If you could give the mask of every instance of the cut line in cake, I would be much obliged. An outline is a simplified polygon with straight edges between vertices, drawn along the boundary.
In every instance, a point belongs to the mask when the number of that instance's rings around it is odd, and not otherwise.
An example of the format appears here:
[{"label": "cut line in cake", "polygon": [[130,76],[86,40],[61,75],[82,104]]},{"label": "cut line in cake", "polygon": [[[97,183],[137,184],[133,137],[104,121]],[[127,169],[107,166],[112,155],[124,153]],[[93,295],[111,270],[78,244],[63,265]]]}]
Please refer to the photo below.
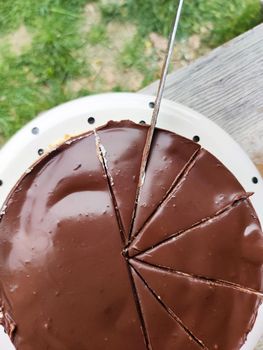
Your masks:
[{"label": "cut line in cake", "polygon": [[[183,342],[184,350],[196,350],[198,349],[209,350],[182,322],[175,314],[159,297],[143,278],[139,272],[131,264],[132,274],[133,274],[137,291],[140,302],[141,308],[145,322],[148,326],[147,328],[148,336],[152,350],[157,350],[161,349],[166,350],[170,350],[173,346],[177,346],[179,349],[180,343],[180,338],[183,338]],[[166,334],[168,339],[160,337],[158,333],[161,327]],[[165,339],[169,344],[164,344]],[[151,307],[149,307],[149,303],[152,303]],[[173,338],[175,339],[173,344]]]},{"label": "cut line in cake", "polygon": [[[144,182],[140,189],[140,194],[135,204],[134,213],[130,234],[128,247],[140,232],[144,226],[151,218],[169,195],[174,188],[187,171],[196,158],[200,150],[200,146],[181,136],[164,130],[156,129],[154,136],[146,170]],[[178,151],[180,148],[180,154]]]},{"label": "cut line in cake", "polygon": [[[137,261],[129,261],[133,267],[141,277],[145,283],[153,292],[161,303],[166,306],[167,312],[174,314],[182,325],[197,339],[209,349],[221,349],[228,350],[239,349],[245,341],[247,336],[247,330],[251,330],[253,326],[258,308],[262,302],[262,298],[257,295],[239,290],[220,285],[216,285],[209,282],[180,274],[149,266]],[[234,333],[232,331],[231,324],[237,324],[237,320],[239,324]],[[222,305],[227,305],[230,307],[222,307]],[[224,328],[224,332],[221,332],[222,327]],[[253,317],[249,314],[253,312]]]},{"label": "cut line in cake", "polygon": [[[108,185],[109,190],[115,212],[115,216],[119,227],[120,236],[122,240],[124,246],[125,246],[127,237],[125,234],[125,231],[121,216],[117,202],[114,189],[114,181],[110,173],[108,165],[107,152],[104,146],[101,142],[101,139],[97,131],[98,130],[94,130],[94,134],[95,138],[97,154],[99,160],[102,166],[104,172],[107,179]],[[135,303],[138,314],[141,324],[142,331],[143,333],[146,350],[151,350],[148,335],[143,316],[135,284],[134,277],[130,268],[130,266],[124,254],[123,255],[123,259],[125,259],[126,267],[127,265],[128,274]]]},{"label": "cut line in cake", "polygon": [[130,256],[136,255],[138,251],[143,251],[166,239],[173,234],[187,229],[196,223],[213,216],[222,209],[239,199],[247,195],[238,181],[233,177],[232,173],[224,167],[222,163],[206,150],[202,149],[193,163],[181,180],[162,204],[158,208],[154,216],[150,219],[130,245],[128,249]]}]

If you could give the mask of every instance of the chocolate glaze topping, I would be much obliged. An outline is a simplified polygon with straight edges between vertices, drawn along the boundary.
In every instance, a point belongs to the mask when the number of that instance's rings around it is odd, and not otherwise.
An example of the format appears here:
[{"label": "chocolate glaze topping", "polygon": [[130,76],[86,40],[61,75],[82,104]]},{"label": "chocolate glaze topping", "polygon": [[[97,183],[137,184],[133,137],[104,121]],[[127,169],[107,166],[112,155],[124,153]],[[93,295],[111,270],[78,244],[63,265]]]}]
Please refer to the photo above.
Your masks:
[{"label": "chocolate glaze topping", "polygon": [[212,217],[221,211],[230,206],[239,199],[247,196],[240,184],[226,168],[213,156],[205,150],[201,150],[194,159],[188,166],[183,175],[170,193],[157,209],[153,216],[150,217],[130,247],[130,256],[139,251],[142,251],[154,245],[183,230],[185,230],[202,221]]},{"label": "chocolate glaze topping", "polygon": [[41,159],[17,184],[6,201],[0,223],[0,321],[18,350],[116,350],[120,349],[153,350],[193,350],[202,349],[239,350],[253,326],[262,298],[263,236],[259,222],[246,193],[231,173],[213,156],[191,141],[167,131],[157,129],[154,139],[141,196],[135,205],[142,154],[148,128],[128,121],[110,123],[94,132],[72,139]]},{"label": "chocolate glaze topping", "polygon": [[149,218],[164,199],[183,173],[186,168],[197,154],[201,146],[187,139],[170,132],[156,129],[152,143],[152,147],[154,151],[150,153],[144,184],[141,190],[135,217],[134,224],[132,228],[132,238],[137,235],[139,231],[147,219]]},{"label": "chocolate glaze topping", "polygon": [[[246,337],[247,327],[251,328],[255,320],[255,313],[250,314],[252,309],[257,310],[261,299],[256,295],[247,293],[223,286],[213,284],[207,281],[203,281],[181,274],[169,272],[155,267],[152,267],[133,261],[132,266],[136,269],[147,285],[157,294],[159,299],[166,305],[167,309],[171,310],[195,336],[202,340],[205,345],[210,349],[222,349],[226,350],[239,349],[242,345]],[[234,334],[230,338],[227,330],[231,330]]]},{"label": "chocolate glaze topping", "polygon": [[118,204],[118,207],[123,225],[124,232],[126,243],[128,243],[129,235],[131,224],[136,193],[143,150],[146,141],[147,133],[147,127],[142,127],[139,125],[135,125],[131,128],[129,124],[127,126],[123,125],[118,126],[113,122],[109,122],[108,127],[96,131],[101,145],[102,145],[105,156],[106,162],[105,164],[107,168],[115,198]]},{"label": "chocolate glaze topping", "polygon": [[171,312],[167,312],[165,306],[161,304],[157,297],[150,290],[136,272],[132,270],[133,276],[135,282],[140,304],[147,329],[152,349],[156,349],[169,350],[173,349],[196,350],[200,350],[200,345],[192,339],[194,338],[186,332],[180,325],[176,317]]},{"label": "chocolate glaze topping", "polygon": [[259,222],[253,209],[248,201],[244,200],[239,202],[214,218],[208,220],[195,227],[180,234],[166,241],[153,249],[146,252],[138,256],[138,259],[149,263],[198,276],[202,276],[211,279],[218,279],[241,285],[259,291],[263,291],[262,277],[262,259],[263,253],[262,234]]}]

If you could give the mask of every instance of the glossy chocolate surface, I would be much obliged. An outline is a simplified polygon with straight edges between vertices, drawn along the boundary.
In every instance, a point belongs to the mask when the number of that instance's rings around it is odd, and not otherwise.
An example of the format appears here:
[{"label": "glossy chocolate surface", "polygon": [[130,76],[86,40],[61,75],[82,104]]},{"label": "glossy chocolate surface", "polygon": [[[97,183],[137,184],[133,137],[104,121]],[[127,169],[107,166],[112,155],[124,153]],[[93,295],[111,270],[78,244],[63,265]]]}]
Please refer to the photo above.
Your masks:
[{"label": "glossy chocolate surface", "polygon": [[258,296],[223,286],[216,286],[207,281],[203,281],[176,273],[165,271],[157,268],[144,265],[139,262],[134,261],[132,265],[138,272],[145,282],[156,294],[166,307],[172,311],[196,337],[200,339],[208,349],[221,349],[228,350],[239,349],[242,345],[246,337],[247,330],[251,329],[254,323],[257,310],[261,300]]},{"label": "glossy chocolate surface", "polygon": [[190,140],[157,128],[134,222],[133,217],[142,153],[148,126],[140,126],[128,121],[112,122],[97,130],[69,141],[42,159],[20,180],[11,193],[4,207],[0,223],[0,322],[12,339],[17,350],[116,350],[121,349],[152,350],[195,350],[200,349],[239,350],[253,325],[261,299],[263,256],[263,237],[259,222],[245,192],[235,178],[218,160]]},{"label": "glossy chocolate surface", "polygon": [[0,225],[0,242],[1,252],[0,257],[1,299],[6,312],[11,316],[15,324],[14,343],[18,350],[35,350],[50,349],[55,350],[70,349],[123,349],[124,342],[127,349],[146,349],[125,259],[121,255],[123,247],[107,182],[97,155],[94,135],[90,136],[64,147],[42,161],[20,182],[8,201],[8,207]]},{"label": "glossy chocolate surface", "polygon": [[148,127],[134,124],[135,123],[128,122],[124,125],[119,126],[113,122],[109,122],[107,129],[103,128],[96,131],[98,135],[105,154],[106,164],[111,181],[112,187],[118,206],[123,225],[126,242],[128,243],[136,195],[143,150],[146,140]]},{"label": "glossy chocolate surface", "polygon": [[133,275],[145,323],[147,330],[149,344],[152,350],[169,350],[173,349],[196,350],[200,349],[200,345],[193,340],[182,328],[177,321],[175,317],[172,316],[151,292],[137,273],[133,269]]},{"label": "glossy chocolate surface", "polygon": [[170,132],[157,129],[154,135],[152,145],[153,150],[150,154],[148,162],[146,174],[143,186],[139,197],[137,209],[132,232],[132,237],[138,234],[139,231],[145,222],[155,211],[166,196],[169,190],[173,187],[180,176],[201,147],[197,144],[187,139]]},{"label": "glossy chocolate surface", "polygon": [[227,169],[213,156],[205,150],[201,150],[197,156],[189,166],[181,179],[175,186],[172,192],[158,208],[154,215],[149,219],[133,242],[130,248],[130,256],[138,252],[143,251],[176,234],[181,231],[189,228],[205,219],[210,218],[242,197],[246,196],[244,190],[239,183]]},{"label": "glossy chocolate surface", "polygon": [[229,209],[216,217],[201,224],[196,227],[189,230],[184,233],[161,244],[155,248],[143,254],[137,258],[148,263],[154,264],[197,276],[201,276],[212,279],[218,279],[223,280],[244,286],[259,291],[263,291],[262,277],[263,250],[262,237],[262,233],[259,222],[251,205],[248,200],[244,200]]}]

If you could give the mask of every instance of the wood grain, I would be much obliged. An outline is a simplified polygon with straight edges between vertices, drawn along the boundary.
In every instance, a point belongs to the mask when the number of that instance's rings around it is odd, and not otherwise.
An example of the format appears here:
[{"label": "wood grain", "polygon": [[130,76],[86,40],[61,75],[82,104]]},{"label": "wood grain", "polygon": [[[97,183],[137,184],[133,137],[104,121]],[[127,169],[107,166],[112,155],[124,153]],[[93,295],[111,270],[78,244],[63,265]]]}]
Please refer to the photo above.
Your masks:
[{"label": "wood grain", "polygon": [[[174,72],[168,78],[164,96],[169,99],[182,103],[200,112],[214,121],[233,136],[233,137],[247,152],[254,161],[259,164],[263,164],[263,25],[260,25],[243,35],[216,49],[206,56],[198,60],[189,66]],[[157,82],[139,92],[147,94],[156,94]]]},{"label": "wood grain", "polygon": [[263,164],[257,164],[257,166],[263,178]]}]

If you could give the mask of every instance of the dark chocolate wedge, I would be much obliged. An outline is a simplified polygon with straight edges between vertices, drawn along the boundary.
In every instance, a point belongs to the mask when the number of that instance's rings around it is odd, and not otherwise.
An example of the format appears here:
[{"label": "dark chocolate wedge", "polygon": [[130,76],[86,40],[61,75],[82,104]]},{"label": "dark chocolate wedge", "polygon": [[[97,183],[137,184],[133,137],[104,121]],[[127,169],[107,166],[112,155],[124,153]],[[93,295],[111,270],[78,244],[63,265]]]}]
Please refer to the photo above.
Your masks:
[{"label": "dark chocolate wedge", "polygon": [[129,248],[129,252],[130,256],[135,255],[152,247],[181,231],[189,228],[197,223],[212,217],[217,213],[241,198],[247,196],[243,188],[229,170],[227,170],[221,162],[205,150],[201,151],[191,166],[181,180],[168,197],[160,206],[153,217],[148,221],[134,240]]},{"label": "dark chocolate wedge", "polygon": [[174,237],[137,257],[138,259],[154,265],[160,266],[197,276],[202,276],[206,278],[222,280],[236,284],[259,291],[263,291],[263,287],[261,281],[263,265],[263,236],[259,222],[256,217],[254,211],[248,199],[238,202],[238,203],[221,214],[201,224]]},{"label": "dark chocolate wedge", "polygon": [[136,212],[131,238],[132,239],[136,236],[146,221],[155,211],[176,183],[194,157],[200,149],[199,145],[185,138],[174,133],[158,129],[156,129],[148,162],[144,183],[141,189]]},{"label": "dark chocolate wedge", "polygon": [[173,349],[194,350],[201,350],[204,348],[194,340],[179,324],[165,309],[155,297],[135,271],[133,271],[133,275],[138,295],[147,332],[148,336],[149,346],[150,350],[169,350]]},{"label": "dark chocolate wedge", "polygon": [[131,261],[132,265],[150,288],[151,288],[163,304],[177,316],[188,329],[210,349],[225,350],[239,350],[245,341],[247,336],[248,331],[252,329],[257,315],[258,307],[263,299],[255,294],[240,291],[230,287],[215,285],[211,282],[202,280],[174,272],[170,272],[135,261]]},{"label": "dark chocolate wedge", "polygon": [[145,145],[148,127],[139,125],[129,121],[124,121],[120,122],[110,122],[105,126],[96,131],[101,145],[105,164],[116,202],[120,214],[126,242],[128,242],[130,228],[132,223],[133,212],[134,208],[138,183],[143,150]]}]

